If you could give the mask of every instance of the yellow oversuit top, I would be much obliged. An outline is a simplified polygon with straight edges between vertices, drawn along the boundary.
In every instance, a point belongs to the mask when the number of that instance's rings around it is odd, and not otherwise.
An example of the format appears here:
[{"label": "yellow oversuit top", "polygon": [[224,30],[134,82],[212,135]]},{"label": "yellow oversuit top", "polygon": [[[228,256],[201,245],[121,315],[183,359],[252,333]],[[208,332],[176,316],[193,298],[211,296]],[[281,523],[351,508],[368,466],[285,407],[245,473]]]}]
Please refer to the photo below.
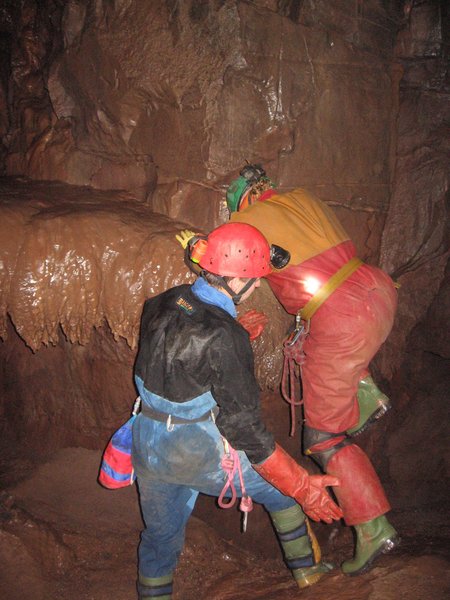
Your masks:
[{"label": "yellow oversuit top", "polygon": [[325,203],[303,188],[298,188],[279,195],[274,189],[264,193],[258,202],[246,208],[241,212],[234,212],[231,216],[231,221],[248,223],[257,228],[266,238],[269,243],[278,245],[289,251],[291,255],[290,265],[297,265],[341,243],[350,239],[334,213]]}]

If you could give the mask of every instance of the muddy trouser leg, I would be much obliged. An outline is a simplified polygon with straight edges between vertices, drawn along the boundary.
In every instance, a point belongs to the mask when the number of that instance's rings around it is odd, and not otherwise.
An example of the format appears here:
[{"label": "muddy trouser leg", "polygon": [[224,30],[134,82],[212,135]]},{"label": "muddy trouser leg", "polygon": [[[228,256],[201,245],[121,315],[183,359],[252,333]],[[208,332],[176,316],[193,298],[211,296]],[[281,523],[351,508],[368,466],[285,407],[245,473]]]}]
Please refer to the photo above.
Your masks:
[{"label": "muddy trouser leg", "polygon": [[390,505],[387,499],[380,481],[370,461],[364,452],[356,445],[350,444],[339,451],[329,459],[326,468],[327,473],[340,478],[340,486],[333,489],[344,514],[344,518],[347,524],[354,526],[356,534],[356,544],[354,558],[346,561],[342,564],[342,571],[348,575],[358,575],[368,571],[379,556],[388,552],[398,545],[399,537],[396,531],[384,514],[390,510]]},{"label": "muddy trouser leg", "polygon": [[344,573],[351,575],[359,574],[368,570],[377,556],[390,550],[398,544],[398,535],[384,515],[391,509],[381,483],[369,459],[362,449],[352,443],[341,434],[331,434],[305,426],[304,434],[305,451],[315,459],[326,473],[339,478],[341,484],[333,489],[343,511],[346,524],[355,527],[357,542],[354,560],[344,562],[342,566]]},{"label": "muddy trouser leg", "polygon": [[[303,433],[304,451],[315,459],[326,473],[340,478],[340,485],[333,490],[343,511],[346,524],[354,526],[357,534],[367,548],[367,552],[359,552],[358,567],[353,564],[352,569],[366,568],[379,548],[385,544],[385,534],[377,535],[375,543],[365,543],[368,523],[373,529],[386,522],[385,513],[391,509],[380,481],[367,455],[348,438],[347,431],[353,435],[362,429],[372,417],[380,416],[377,407],[369,408],[365,416],[361,415],[358,394],[362,378],[368,374],[368,365],[391,331],[397,302],[397,294],[390,278],[378,269],[364,265],[352,277],[353,281],[360,284],[359,293],[347,293],[345,285],[340,287],[321,307],[311,321],[310,333],[304,345],[305,359],[302,369],[302,374],[305,426]],[[393,528],[382,526],[389,539],[393,534]],[[372,398],[373,389],[367,390]],[[372,382],[366,382],[370,388]]]},{"label": "muddy trouser leg", "polygon": [[[263,505],[269,513],[282,548],[286,564],[291,571],[299,587],[307,587],[319,581],[323,575],[331,570],[332,566],[322,562],[319,544],[300,505],[293,499],[282,494],[258,474],[252,467],[244,453],[239,452],[246,492],[256,502]],[[217,482],[212,482],[207,487],[203,487],[199,490],[212,495],[219,495],[223,482],[217,488]],[[236,473],[234,484],[239,498],[241,494],[239,479]]]},{"label": "muddy trouser leg", "polygon": [[194,507],[199,492],[182,485],[170,484],[138,477],[141,510],[146,527],[142,533],[138,551],[139,561],[139,570],[138,591],[140,600],[147,598],[162,600],[169,600],[172,596],[172,584],[174,571],[184,544],[186,524]]},{"label": "muddy trouser leg", "polygon": [[[146,527],[142,535],[139,551],[139,570],[141,598],[148,597],[152,587],[161,586],[164,600],[170,597],[171,576],[175,568],[184,543],[185,526],[194,506],[196,497],[198,492],[217,497],[222,493],[226,480],[221,464],[224,453],[224,446],[222,438],[214,423],[204,421],[185,430],[180,427],[171,433],[162,428],[158,439],[160,445],[165,443],[165,438],[177,433],[179,437],[184,436],[184,449],[190,447],[192,453],[186,457],[186,462],[172,463],[172,476],[178,478],[172,483],[161,483],[159,477],[159,465],[147,460],[144,466],[137,458],[146,453],[136,448],[135,461],[137,468],[141,507]],[[255,502],[263,505],[270,514],[278,513],[294,507],[295,511],[295,529],[305,525],[305,517],[301,509],[292,498],[285,496],[259,475],[252,466],[244,452],[238,452],[247,495]],[[299,558],[304,559],[313,555],[311,536],[303,535]],[[237,471],[233,481],[238,498],[243,496]],[[204,444],[198,454],[194,452],[199,446],[190,442],[194,439],[203,439]],[[147,470],[151,476],[144,476]],[[248,521],[251,527],[251,514]],[[158,427],[152,424],[153,429]]]}]

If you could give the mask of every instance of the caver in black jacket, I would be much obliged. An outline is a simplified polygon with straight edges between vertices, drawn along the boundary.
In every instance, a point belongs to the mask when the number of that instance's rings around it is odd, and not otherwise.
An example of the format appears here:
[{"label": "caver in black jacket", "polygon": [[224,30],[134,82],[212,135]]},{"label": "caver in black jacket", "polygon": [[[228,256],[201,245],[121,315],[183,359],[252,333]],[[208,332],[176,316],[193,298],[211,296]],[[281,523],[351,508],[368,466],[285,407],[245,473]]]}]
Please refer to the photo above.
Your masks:
[{"label": "caver in black jacket", "polygon": [[260,463],[271,455],[275,447],[273,436],[266,429],[261,419],[259,389],[254,373],[253,355],[247,332],[230,314],[221,308],[201,301],[192,293],[190,285],[180,285],[150,299],[145,302],[141,323],[139,348],[135,368],[136,375],[142,379],[147,390],[173,402],[186,402],[210,390],[220,410],[215,424],[234,449],[245,451],[251,463]]}]

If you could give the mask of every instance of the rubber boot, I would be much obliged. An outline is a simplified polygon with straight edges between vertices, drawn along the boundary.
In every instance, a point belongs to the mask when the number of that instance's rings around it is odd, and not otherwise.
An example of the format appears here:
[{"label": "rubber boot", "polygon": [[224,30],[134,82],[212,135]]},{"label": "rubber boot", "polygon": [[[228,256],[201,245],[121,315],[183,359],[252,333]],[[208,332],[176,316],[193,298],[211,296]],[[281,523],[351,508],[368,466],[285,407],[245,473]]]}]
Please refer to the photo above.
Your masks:
[{"label": "rubber boot", "polygon": [[287,509],[270,513],[279,540],[282,547],[286,563],[300,589],[313,585],[334,568],[331,564],[321,561],[321,551],[316,537],[313,532],[305,515],[299,505],[295,505]]},{"label": "rubber boot", "polygon": [[396,531],[389,523],[384,515],[391,509],[380,481],[367,455],[357,445],[351,444],[340,449],[331,457],[326,466],[326,472],[340,478],[340,485],[333,490],[343,511],[346,524],[354,526],[356,531],[357,541],[354,560],[345,561],[342,565],[343,572],[349,575],[355,575],[366,572],[371,567],[373,562],[380,554],[388,551],[398,543],[398,537]]},{"label": "rubber boot", "polygon": [[357,539],[354,559],[343,562],[341,566],[342,570],[346,575],[355,576],[366,572],[372,567],[375,560],[382,554],[386,554],[398,545],[400,540],[396,531],[392,526],[384,515],[364,523],[354,526],[355,528]]},{"label": "rubber boot", "polygon": [[384,416],[391,407],[390,399],[384,394],[381,391],[377,386],[370,375],[369,375],[360,380],[358,387],[357,396],[360,416],[357,424],[346,431],[347,435],[354,437],[361,434],[377,420]]},{"label": "rubber boot", "polygon": [[173,576],[172,574],[165,576],[154,578],[145,577],[139,574],[138,585],[138,596],[139,600],[172,600],[172,592]]}]

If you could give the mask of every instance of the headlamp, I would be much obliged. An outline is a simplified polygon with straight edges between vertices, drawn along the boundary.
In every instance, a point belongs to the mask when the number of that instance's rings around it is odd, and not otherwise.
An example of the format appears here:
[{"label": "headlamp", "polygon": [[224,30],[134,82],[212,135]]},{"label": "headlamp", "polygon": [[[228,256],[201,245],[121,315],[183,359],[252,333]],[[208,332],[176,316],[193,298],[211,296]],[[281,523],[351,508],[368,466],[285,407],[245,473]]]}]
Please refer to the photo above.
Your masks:
[{"label": "headlamp", "polygon": [[277,269],[281,269],[285,267],[289,263],[291,256],[289,252],[283,248],[277,245],[273,244],[272,243],[270,251],[270,261],[273,268]]}]

